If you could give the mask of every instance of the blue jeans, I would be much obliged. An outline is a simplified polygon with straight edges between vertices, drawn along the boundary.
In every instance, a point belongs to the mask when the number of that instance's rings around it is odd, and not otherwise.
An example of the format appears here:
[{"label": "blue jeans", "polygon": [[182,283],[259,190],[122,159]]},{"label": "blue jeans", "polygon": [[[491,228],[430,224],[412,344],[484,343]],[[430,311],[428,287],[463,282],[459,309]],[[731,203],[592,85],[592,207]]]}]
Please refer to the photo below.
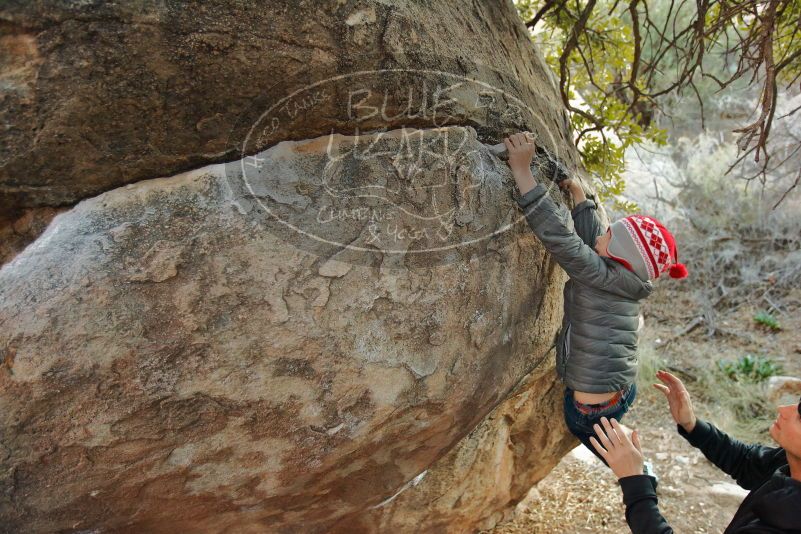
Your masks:
[{"label": "blue jeans", "polygon": [[608,465],[588,440],[592,436],[597,437],[593,427],[594,423],[600,424],[601,417],[614,418],[619,422],[633,404],[636,396],[636,384],[631,384],[622,390],[624,395],[616,402],[607,406],[582,404],[582,407],[592,412],[586,415],[579,410],[579,404],[573,397],[573,389],[565,388],[564,401],[564,416],[568,429],[591,451],[604,463]]}]

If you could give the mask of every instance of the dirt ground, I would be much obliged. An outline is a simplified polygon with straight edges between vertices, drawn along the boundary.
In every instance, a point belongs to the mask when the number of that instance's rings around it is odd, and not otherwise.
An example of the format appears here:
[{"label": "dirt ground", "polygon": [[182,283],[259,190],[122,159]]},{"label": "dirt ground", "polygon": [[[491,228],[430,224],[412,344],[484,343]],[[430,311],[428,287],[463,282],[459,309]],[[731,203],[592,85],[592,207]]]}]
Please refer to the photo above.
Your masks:
[{"label": "dirt ground", "polygon": [[[643,306],[646,324],[641,341],[655,348],[655,352],[667,365],[686,371],[691,378],[695,370],[716,365],[719,359],[733,360],[745,354],[769,356],[784,367],[784,375],[801,377],[801,290],[796,288],[781,298],[771,294],[766,299],[756,296],[739,305],[716,311],[713,316],[714,332],[710,337],[709,320],[681,335],[700,313],[705,304],[680,281],[667,280]],[[658,491],[660,510],[677,533],[720,533],[729,522],[746,493],[729,478],[709,462],[677,433],[663,396],[654,389],[641,388],[635,405],[623,421],[626,425],[639,430],[646,458],[652,461],[660,481]],[[518,505],[514,519],[493,529],[491,534],[586,533],[630,533],[625,520],[620,488],[613,474],[581,445],[561,461],[551,473],[531,490],[527,498]],[[684,380],[693,395],[697,415],[736,435],[730,423],[715,406],[700,400],[702,396],[691,380]],[[770,310],[781,324],[782,330],[771,333],[753,321],[754,314],[761,310]],[[736,436],[747,441],[757,440],[773,445],[765,428],[759,428],[756,434]]]},{"label": "dirt ground", "polygon": [[[656,395],[644,395],[637,401],[636,407],[626,418],[626,423],[640,430],[644,451],[653,464],[660,480],[658,490],[660,509],[676,532],[697,533],[718,533],[722,531],[746,493],[712,465],[695,449],[690,446],[676,433],[669,417]],[[530,534],[563,532],[584,533],[629,533],[625,519],[620,488],[614,475],[582,445],[571,453],[542,481],[535,487],[518,507],[515,519],[494,529],[493,534]]]}]

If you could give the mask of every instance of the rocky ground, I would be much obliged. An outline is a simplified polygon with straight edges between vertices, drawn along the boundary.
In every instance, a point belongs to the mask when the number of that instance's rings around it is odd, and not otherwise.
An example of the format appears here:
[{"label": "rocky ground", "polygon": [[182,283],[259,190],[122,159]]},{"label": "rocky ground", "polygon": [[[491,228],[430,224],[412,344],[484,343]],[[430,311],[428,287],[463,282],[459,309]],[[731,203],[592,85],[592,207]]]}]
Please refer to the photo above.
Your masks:
[{"label": "rocky ground", "polygon": [[[801,377],[801,290],[796,289],[781,296],[770,295],[771,304],[757,294],[743,305],[719,311],[716,317],[716,334],[709,338],[707,328],[695,328],[665,346],[667,341],[691,324],[700,305],[687,283],[660,282],[660,288],[644,307],[646,326],[643,342],[646,347],[659,347],[652,352],[672,367],[686,371],[685,381],[693,394],[698,414],[744,439],[760,440],[771,444],[765,424],[749,435],[713,402],[708,401],[691,378],[697,371],[714,366],[719,359],[733,359],[744,354],[767,355],[783,365],[784,374]],[[693,533],[719,533],[725,528],[746,493],[709,462],[676,433],[663,398],[659,392],[642,388],[637,402],[624,421],[641,432],[644,451],[653,462],[660,480],[658,492],[661,510],[676,532]],[[625,520],[620,489],[612,473],[583,446],[578,446],[519,504],[514,519],[495,528],[493,534],[531,534],[561,532],[584,533],[629,533]],[[770,333],[752,321],[754,312],[771,309],[782,325],[782,330]]]},{"label": "rocky ground", "polygon": [[[641,432],[644,450],[653,462],[661,481],[658,491],[662,512],[677,532],[708,533],[719,532],[735,511],[745,492],[729,480],[680,437],[663,411],[657,397],[651,394],[642,396],[626,421]],[[519,505],[515,519],[496,528],[493,532],[499,534],[571,532],[580,533],[629,533],[625,520],[620,490],[614,475],[582,445],[565,457],[554,471],[531,491],[527,499]]]}]

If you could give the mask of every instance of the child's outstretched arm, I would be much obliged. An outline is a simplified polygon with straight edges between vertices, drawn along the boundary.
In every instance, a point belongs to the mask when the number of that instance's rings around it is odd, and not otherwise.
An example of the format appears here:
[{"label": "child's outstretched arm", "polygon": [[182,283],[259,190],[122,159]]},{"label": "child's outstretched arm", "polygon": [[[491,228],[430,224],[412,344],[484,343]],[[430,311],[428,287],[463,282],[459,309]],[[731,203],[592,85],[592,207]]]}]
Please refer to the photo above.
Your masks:
[{"label": "child's outstretched arm", "polygon": [[614,281],[615,271],[610,270],[602,258],[569,227],[570,216],[565,207],[553,201],[543,185],[537,183],[530,170],[531,160],[535,152],[533,140],[526,132],[513,135],[504,140],[509,154],[509,164],[520,194],[517,200],[518,204],[524,212],[529,225],[548,251],[566,272],[572,278],[590,286],[603,287]]},{"label": "child's outstretched arm", "polygon": [[574,227],[577,234],[587,245],[593,248],[595,247],[596,239],[605,232],[600,218],[597,213],[597,206],[594,200],[587,199],[583,189],[578,179],[569,178],[558,183],[560,187],[569,191],[574,201],[574,207],[571,213],[574,223]]}]

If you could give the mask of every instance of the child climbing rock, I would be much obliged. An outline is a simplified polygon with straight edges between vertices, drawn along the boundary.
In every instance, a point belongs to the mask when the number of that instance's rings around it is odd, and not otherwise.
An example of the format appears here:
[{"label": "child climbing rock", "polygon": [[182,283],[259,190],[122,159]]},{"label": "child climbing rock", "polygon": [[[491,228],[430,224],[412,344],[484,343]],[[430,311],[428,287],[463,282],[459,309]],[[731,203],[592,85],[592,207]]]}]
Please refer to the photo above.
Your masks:
[{"label": "child climbing rock", "polygon": [[[557,373],[565,384],[564,415],[569,430],[605,463],[588,439],[595,434],[592,426],[603,417],[621,419],[633,403],[636,395],[637,354],[640,301],[650,295],[654,288],[651,281],[667,271],[672,278],[685,278],[687,270],[678,260],[674,238],[662,224],[654,218],[641,215],[628,216],[603,229],[593,201],[586,198],[578,181],[558,174],[559,186],[571,192],[575,205],[570,215],[565,207],[551,199],[545,184],[537,183],[530,169],[535,150],[533,136],[526,132],[511,135],[504,140],[508,154],[508,161],[519,191],[516,201],[525,214],[528,224],[548,251],[570,277],[564,288],[564,317],[557,343]],[[572,214],[574,230],[568,225]]]}]

